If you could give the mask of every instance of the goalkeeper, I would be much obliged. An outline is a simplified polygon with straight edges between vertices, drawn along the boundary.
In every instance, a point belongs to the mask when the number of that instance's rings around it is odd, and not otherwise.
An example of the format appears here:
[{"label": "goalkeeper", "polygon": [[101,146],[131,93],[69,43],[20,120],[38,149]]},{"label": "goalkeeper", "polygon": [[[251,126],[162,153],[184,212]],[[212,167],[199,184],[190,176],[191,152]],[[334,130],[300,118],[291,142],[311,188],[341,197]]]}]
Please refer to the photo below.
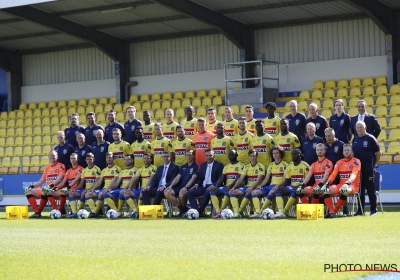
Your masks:
[{"label": "goalkeeper", "polygon": [[[359,159],[353,157],[352,145],[348,144],[344,144],[343,151],[344,159],[339,160],[336,164],[333,171],[324,187],[326,187],[326,191],[324,195],[324,200],[329,210],[329,214],[324,217],[328,218],[335,218],[336,214],[339,210],[347,201],[347,197],[359,192],[360,185],[361,163]],[[338,185],[329,186],[332,181],[333,183],[337,175],[339,175],[340,181]],[[339,195],[338,201],[335,207],[333,207],[332,198]]]}]

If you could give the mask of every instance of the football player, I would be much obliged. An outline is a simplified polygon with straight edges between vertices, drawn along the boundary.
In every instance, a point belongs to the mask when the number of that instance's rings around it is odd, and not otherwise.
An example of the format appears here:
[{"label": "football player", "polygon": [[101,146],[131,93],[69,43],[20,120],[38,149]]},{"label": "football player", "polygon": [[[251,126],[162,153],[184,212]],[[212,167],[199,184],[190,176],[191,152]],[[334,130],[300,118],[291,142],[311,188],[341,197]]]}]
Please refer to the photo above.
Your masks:
[{"label": "football player", "polygon": [[[223,123],[225,128],[225,132],[226,136],[231,137],[235,136],[237,134],[238,130],[238,121],[233,117],[234,115],[233,109],[230,107],[226,107],[225,110],[225,120],[221,123]],[[217,133],[219,132],[217,131],[216,131]]]},{"label": "football player", "polygon": [[193,106],[187,106],[185,109],[186,116],[187,116],[186,120],[184,119],[181,121],[180,126],[184,128],[184,132],[185,132],[184,136],[192,141],[194,140],[194,136],[197,132],[198,131],[197,124],[197,119],[193,117],[194,115],[195,110],[194,110]]},{"label": "football player", "polygon": [[109,145],[108,150],[108,151],[112,153],[114,157],[114,162],[120,169],[124,169],[126,168],[125,163],[124,156],[127,155],[131,154],[131,148],[128,142],[122,140],[122,134],[120,129],[118,128],[114,128],[113,131],[113,136],[114,142]]},{"label": "football player", "polygon": [[162,153],[165,150],[170,152],[171,161],[175,161],[175,158],[171,141],[169,139],[163,135],[163,128],[162,124],[158,122],[154,126],[156,137],[151,144],[151,152],[154,156],[154,165],[157,167],[163,164]]},{"label": "football player", "polygon": [[275,143],[272,137],[264,131],[264,122],[262,119],[258,119],[255,121],[256,127],[256,133],[253,138],[250,147],[250,149],[254,149],[257,151],[258,157],[258,162],[262,163],[264,166],[268,166],[270,162],[271,164],[270,150],[275,144]]},{"label": "football player", "polygon": [[228,155],[229,151],[234,149],[234,143],[231,138],[225,135],[224,123],[219,123],[216,127],[217,135],[211,141],[211,149],[214,151],[215,155],[215,160],[221,163],[225,166],[229,163]]},{"label": "football player", "polygon": [[134,156],[134,164],[135,168],[139,169],[144,165],[144,161],[143,156],[146,153],[151,152],[151,146],[150,142],[144,139],[144,136],[143,127],[139,126],[138,125],[135,129],[136,141],[131,144],[131,150]]},{"label": "football player", "polygon": [[[194,144],[192,140],[185,136],[185,131],[186,131],[183,126],[179,125],[176,127],[177,133],[177,140],[172,143],[175,156],[175,164],[179,166],[180,167],[187,163],[187,159],[185,153],[186,150],[189,149],[193,150],[195,148]],[[196,124],[196,128],[197,130],[197,126]]]},{"label": "football player", "polygon": [[206,121],[204,118],[200,117],[199,119],[198,117],[198,133],[195,134],[194,139],[196,154],[195,158],[197,163],[199,166],[206,161],[206,158],[205,151],[210,148],[211,142],[215,135],[210,131],[209,132],[206,128]]},{"label": "football player", "polygon": [[143,112],[143,118],[144,122],[143,127],[143,138],[151,143],[156,137],[154,128],[154,124],[151,120],[151,111],[147,110],[146,110],[144,111]]},{"label": "football player", "polygon": [[255,119],[253,118],[254,114],[254,110],[253,106],[249,105],[248,104],[245,108],[246,127],[246,130],[253,134],[255,133]]},{"label": "football player", "polygon": [[87,157],[85,157],[87,153],[92,152],[92,150],[91,146],[86,143],[86,138],[84,134],[82,133],[77,133],[76,137],[77,145],[74,149],[74,153],[78,155],[78,165],[82,166],[83,168],[87,167],[86,158]]},{"label": "football player", "polygon": [[280,123],[281,119],[275,115],[276,108],[277,108],[275,103],[273,102],[268,102],[265,106],[265,107],[267,111],[268,115],[264,120],[265,128],[265,132],[269,134],[272,138],[276,137],[280,131]]},{"label": "football player", "polygon": [[274,140],[276,144],[280,146],[284,149],[285,155],[283,159],[285,162],[290,163],[292,159],[291,156],[291,151],[295,148],[299,148],[300,146],[300,142],[296,135],[288,131],[289,125],[289,121],[286,119],[282,119],[280,124],[281,132],[276,136]]},{"label": "football player", "polygon": [[128,106],[126,110],[126,114],[128,118],[128,119],[124,124],[125,135],[125,139],[130,145],[137,140],[135,131],[135,127],[142,126],[142,122],[136,118],[136,108],[133,106]]},{"label": "football player", "polygon": [[175,141],[176,137],[176,128],[179,124],[178,123],[174,121],[174,111],[171,109],[166,109],[165,111],[165,115],[166,121],[163,125],[164,131],[164,136],[172,142]]},{"label": "football player", "polygon": [[213,133],[214,134],[216,134],[215,126],[216,128],[216,126],[220,121],[219,122],[216,118],[216,112],[215,108],[211,107],[210,106],[207,110],[207,114],[208,120],[206,127],[207,131],[209,131]]},{"label": "football player", "polygon": [[239,133],[234,136],[232,140],[233,140],[236,147],[237,147],[238,157],[239,162],[240,162],[246,166],[251,163],[250,162],[248,152],[253,138],[253,134],[246,130],[247,127],[246,122],[246,118],[241,116],[238,120],[239,126]]}]

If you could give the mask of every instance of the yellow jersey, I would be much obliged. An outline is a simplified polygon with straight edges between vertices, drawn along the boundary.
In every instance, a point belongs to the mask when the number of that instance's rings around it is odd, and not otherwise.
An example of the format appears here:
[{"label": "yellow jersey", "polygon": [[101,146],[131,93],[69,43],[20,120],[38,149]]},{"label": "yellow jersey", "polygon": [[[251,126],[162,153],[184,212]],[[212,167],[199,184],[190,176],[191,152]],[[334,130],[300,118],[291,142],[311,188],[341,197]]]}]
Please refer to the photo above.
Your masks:
[{"label": "yellow jersey", "polygon": [[102,172],[100,168],[95,165],[91,168],[87,167],[84,169],[83,170],[81,174],[81,180],[85,180],[85,189],[90,189],[95,183],[97,178],[100,178]]},{"label": "yellow jersey", "polygon": [[112,152],[113,154],[114,159],[114,163],[122,169],[126,168],[124,156],[127,155],[131,154],[131,148],[129,143],[124,141],[120,141],[119,143],[115,142],[110,144],[108,148],[108,152]]},{"label": "yellow jersey", "polygon": [[211,132],[216,135],[216,130],[215,128],[220,121],[216,120],[215,121],[211,123],[212,122],[207,122],[206,129],[206,130]]},{"label": "yellow jersey", "polygon": [[143,126],[142,124],[143,130],[143,138],[151,143],[156,137],[155,136],[154,124],[152,121],[149,125],[145,125],[143,121]]},{"label": "yellow jersey", "polygon": [[180,125],[184,127],[185,131],[185,137],[186,137],[193,141],[194,140],[194,136],[197,132],[198,131],[197,124],[197,120],[196,118],[192,118],[189,122],[187,119],[182,120],[180,124]]},{"label": "yellow jersey", "polygon": [[266,173],[271,175],[270,180],[271,178],[271,185],[276,185],[280,183],[285,180],[285,172],[288,165],[288,163],[287,163],[282,160],[279,163],[273,162],[268,165],[267,171]]},{"label": "yellow jersey", "polygon": [[143,141],[139,143],[138,141],[133,142],[130,147],[131,147],[131,151],[134,156],[134,165],[137,169],[141,168],[144,164],[144,158],[143,160],[144,154],[145,152],[151,153],[151,144],[149,141],[145,140],[143,140]]},{"label": "yellow jersey", "polygon": [[252,140],[250,147],[250,149],[255,149],[258,153],[257,160],[265,166],[268,166],[272,161],[271,157],[270,156],[270,150],[275,144],[274,140],[273,139],[269,134],[265,133],[263,136],[259,136],[255,134]]},{"label": "yellow jersey", "polygon": [[219,139],[218,137],[214,137],[211,141],[211,150],[213,150],[215,155],[215,160],[221,163],[225,166],[229,163],[229,159],[228,157],[229,151],[234,150],[234,142],[227,136],[222,137],[224,138]]},{"label": "yellow jersey", "polygon": [[111,184],[114,178],[115,177],[119,177],[121,172],[121,168],[115,164],[114,165],[110,167],[108,166],[103,169],[101,173],[101,177],[103,177],[104,183],[104,188],[108,188]]},{"label": "yellow jersey", "polygon": [[167,122],[162,124],[163,126],[163,133],[164,137],[168,138],[171,142],[175,141],[176,137],[176,126],[180,125],[177,122],[173,121],[171,123],[167,123]]},{"label": "yellow jersey", "polygon": [[240,132],[233,137],[234,144],[235,144],[238,155],[238,161],[246,166],[251,163],[250,162],[248,154],[250,145],[254,135],[248,131],[247,131],[242,135]]},{"label": "yellow jersey", "polygon": [[264,119],[265,128],[265,132],[269,134],[270,136],[274,138],[279,134],[280,130],[280,123],[281,119],[279,117],[275,116],[274,117],[270,119],[268,117]]},{"label": "yellow jersey", "polygon": [[226,175],[226,186],[228,186],[231,184],[236,180],[237,176],[242,174],[243,170],[245,167],[242,163],[238,162],[234,164],[230,163],[224,167],[223,172],[224,175]]},{"label": "yellow jersey", "polygon": [[290,132],[287,132],[289,133],[285,135],[279,134],[277,135],[274,140],[276,144],[282,147],[284,151],[284,156],[283,161],[290,163],[292,162],[291,152],[294,148],[298,148],[301,144],[296,135]]},{"label": "yellow jersey", "polygon": [[156,173],[156,168],[154,165],[150,165],[148,166],[144,166],[137,171],[135,175],[140,177],[141,179],[141,188],[143,188],[147,186],[150,182],[150,177]]},{"label": "yellow jersey", "polygon": [[[252,164],[247,165],[243,171],[242,170],[242,175],[246,175],[247,179],[247,185],[250,186],[251,186],[256,182],[259,175],[263,175],[264,176],[266,171],[264,165],[258,162],[253,166]],[[261,184],[262,180],[261,179],[260,184]],[[258,186],[262,186],[260,185],[258,185]]]},{"label": "yellow jersey", "polygon": [[246,130],[253,134],[256,132],[255,127],[255,120],[254,118],[250,120],[247,120],[246,125]]},{"label": "yellow jersey", "polygon": [[128,186],[132,178],[136,173],[137,172],[137,168],[133,167],[129,168],[128,170],[128,168],[121,171],[119,176],[121,179],[121,183],[120,188],[124,188]]},{"label": "yellow jersey", "polygon": [[166,150],[166,151],[173,152],[173,149],[171,141],[167,138],[165,137],[161,137],[163,138],[156,138],[151,144],[151,153],[153,154],[154,158],[154,165],[157,167],[161,165],[163,165],[162,154],[162,152]]},{"label": "yellow jersey", "polygon": [[186,156],[185,158],[185,153],[186,149],[196,150],[195,149],[195,147],[193,141],[186,137],[182,140],[177,139],[177,140],[172,143],[175,155],[175,164],[179,166],[179,167],[187,163]]},{"label": "yellow jersey", "polygon": [[309,164],[303,161],[302,161],[297,165],[296,165],[292,162],[286,169],[286,179],[291,179],[291,185],[296,187],[301,185],[304,181],[304,180],[308,173],[310,168]]},{"label": "yellow jersey", "polygon": [[236,119],[232,119],[228,121],[226,121],[226,120],[222,122],[224,125],[225,131],[225,135],[229,137],[231,137],[235,136],[238,132],[238,121]]}]

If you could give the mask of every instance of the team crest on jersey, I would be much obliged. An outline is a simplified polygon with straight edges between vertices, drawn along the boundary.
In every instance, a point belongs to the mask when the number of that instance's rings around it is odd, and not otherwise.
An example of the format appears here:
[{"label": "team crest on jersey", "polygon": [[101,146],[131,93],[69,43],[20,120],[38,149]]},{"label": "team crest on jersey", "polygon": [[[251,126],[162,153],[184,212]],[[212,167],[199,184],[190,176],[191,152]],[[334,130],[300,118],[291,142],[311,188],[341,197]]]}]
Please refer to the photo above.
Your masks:
[{"label": "team crest on jersey", "polygon": [[77,131],[76,130],[75,135],[78,135],[79,131]]},{"label": "team crest on jersey", "polygon": [[112,169],[111,174],[114,174],[114,170],[113,171]]},{"label": "team crest on jersey", "polygon": [[203,138],[205,139],[203,140],[208,140],[208,136]]},{"label": "team crest on jersey", "polygon": [[123,151],[123,147],[120,147],[119,150],[122,151]]},{"label": "team crest on jersey", "polygon": [[248,142],[248,138],[245,138],[245,142]]},{"label": "team crest on jersey", "polygon": [[57,173],[58,171],[58,169],[55,169],[54,172]]},{"label": "team crest on jersey", "polygon": [[131,131],[134,131],[135,130],[135,126],[133,126],[135,125],[131,126]]},{"label": "team crest on jersey", "polygon": [[322,166],[322,170],[325,171],[325,166]]},{"label": "team crest on jersey", "polygon": [[193,174],[193,168],[190,169],[190,174]]},{"label": "team crest on jersey", "polygon": [[252,129],[254,129],[254,125],[252,123],[251,128]]},{"label": "team crest on jersey", "polygon": [[148,130],[151,132],[152,130],[151,126]]},{"label": "team crest on jersey", "polygon": [[299,169],[299,172],[302,173],[303,173],[303,169]]},{"label": "team crest on jersey", "polygon": [[82,156],[84,156],[86,152],[87,151],[82,151]]},{"label": "team crest on jersey", "polygon": [[222,142],[222,145],[225,146],[226,146],[226,142]]},{"label": "team crest on jersey", "polygon": [[288,143],[290,143],[290,138],[287,138],[286,141]]},{"label": "team crest on jersey", "polygon": [[355,160],[354,165],[356,165],[357,167],[358,163],[357,160],[356,162]]},{"label": "team crest on jersey", "polygon": [[334,152],[337,153],[339,148],[337,145],[334,149]]},{"label": "team crest on jersey", "polygon": [[63,154],[66,155],[67,151],[67,149],[63,149]]},{"label": "team crest on jersey", "polygon": [[144,150],[145,147],[143,146],[141,146],[141,150]]},{"label": "team crest on jersey", "polygon": [[296,126],[298,126],[300,121],[301,120],[296,119],[295,122]]},{"label": "team crest on jersey", "polygon": [[164,143],[161,143],[161,147],[164,147]]},{"label": "team crest on jersey", "polygon": [[171,131],[173,132],[175,130],[174,127],[171,127]]},{"label": "team crest on jersey", "polygon": [[93,170],[92,175],[95,175],[95,172]]},{"label": "team crest on jersey", "polygon": [[191,122],[190,127],[194,127],[194,123],[192,123]]},{"label": "team crest on jersey", "polygon": [[319,129],[320,127],[320,123],[316,123],[316,129]]},{"label": "team crest on jersey", "polygon": [[135,173],[131,171],[130,173],[129,171],[129,175],[133,175]]},{"label": "team crest on jersey", "polygon": [[104,152],[104,147],[102,147],[100,148],[101,152]]},{"label": "team crest on jersey", "polygon": [[343,126],[344,122],[344,120],[341,120],[340,122],[340,126]]},{"label": "team crest on jersey", "polygon": [[281,167],[279,169],[281,173],[283,170],[283,168]]},{"label": "team crest on jersey", "polygon": [[363,143],[363,147],[368,147],[368,141],[364,141]]},{"label": "team crest on jersey", "polygon": [[258,174],[259,173],[258,170],[255,170],[255,174]]},{"label": "team crest on jersey", "polygon": [[263,140],[262,143],[265,144],[266,144],[266,140]]},{"label": "team crest on jersey", "polygon": [[235,171],[238,171],[238,167],[237,168],[236,166]]},{"label": "team crest on jersey", "polygon": [[[313,143],[313,149],[317,149],[316,148],[317,143]],[[307,144],[306,142],[305,144]]]},{"label": "team crest on jersey", "polygon": [[230,128],[233,128],[235,126],[232,124],[231,123]]},{"label": "team crest on jersey", "polygon": [[186,147],[186,143],[183,143],[183,147]]}]

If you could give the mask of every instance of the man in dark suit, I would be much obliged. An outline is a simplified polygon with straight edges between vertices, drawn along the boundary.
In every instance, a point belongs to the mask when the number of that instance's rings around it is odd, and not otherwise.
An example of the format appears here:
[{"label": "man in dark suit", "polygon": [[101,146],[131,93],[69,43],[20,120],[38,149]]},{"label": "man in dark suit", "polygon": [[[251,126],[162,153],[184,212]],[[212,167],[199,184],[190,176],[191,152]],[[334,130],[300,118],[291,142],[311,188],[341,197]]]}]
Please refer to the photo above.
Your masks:
[{"label": "man in dark suit", "polygon": [[152,205],[159,205],[164,197],[164,190],[171,185],[174,178],[178,175],[179,171],[179,167],[171,162],[170,153],[169,151],[162,151],[162,159],[164,164],[158,167],[155,175],[153,180],[142,190],[142,197],[144,205],[150,205],[150,197],[156,197]]},{"label": "man in dark suit", "polygon": [[356,123],[359,121],[363,121],[366,125],[366,131],[367,133],[373,135],[377,139],[381,131],[381,127],[376,118],[375,115],[370,114],[366,113],[367,105],[365,100],[359,100],[357,104],[357,107],[359,114],[351,117],[351,127],[352,133],[355,137],[356,136],[358,135],[356,129]]},{"label": "man in dark suit", "polygon": [[[202,163],[200,167],[199,175],[196,182],[192,188],[187,191],[186,195],[192,209],[197,209],[201,217],[203,216],[204,210],[207,206],[210,199],[210,187],[213,187],[221,176],[223,169],[223,165],[219,162],[214,160],[214,151],[208,149],[205,153],[206,158],[206,162]],[[196,199],[196,197],[204,195],[201,202],[201,206],[199,208]]]}]

